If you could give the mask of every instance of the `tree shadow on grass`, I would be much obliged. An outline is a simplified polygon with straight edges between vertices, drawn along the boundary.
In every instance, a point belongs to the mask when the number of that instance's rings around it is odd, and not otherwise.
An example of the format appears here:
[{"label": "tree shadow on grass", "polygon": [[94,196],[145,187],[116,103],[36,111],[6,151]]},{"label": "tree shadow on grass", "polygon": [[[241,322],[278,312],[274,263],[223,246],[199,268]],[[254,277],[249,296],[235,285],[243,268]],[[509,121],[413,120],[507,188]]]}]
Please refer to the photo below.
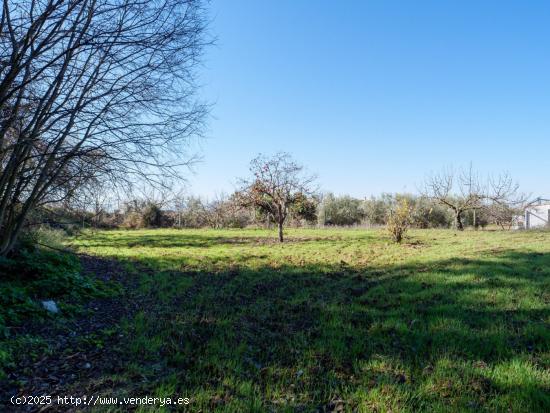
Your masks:
[{"label": "tree shadow on grass", "polygon": [[[484,259],[451,259],[418,264],[352,267],[346,265],[322,266],[311,264],[253,268],[243,267],[220,273],[203,272],[145,271],[141,311],[124,328],[124,351],[135,361],[117,374],[117,388],[103,391],[148,395],[168,392],[192,398],[192,411],[448,411],[502,410],[540,412],[550,410],[550,339],[549,320],[550,254],[504,251]],[[102,389],[96,382],[78,384],[84,388]],[[147,264],[154,268],[156,263],[148,257]],[[104,378],[113,373],[105,371]]]}]

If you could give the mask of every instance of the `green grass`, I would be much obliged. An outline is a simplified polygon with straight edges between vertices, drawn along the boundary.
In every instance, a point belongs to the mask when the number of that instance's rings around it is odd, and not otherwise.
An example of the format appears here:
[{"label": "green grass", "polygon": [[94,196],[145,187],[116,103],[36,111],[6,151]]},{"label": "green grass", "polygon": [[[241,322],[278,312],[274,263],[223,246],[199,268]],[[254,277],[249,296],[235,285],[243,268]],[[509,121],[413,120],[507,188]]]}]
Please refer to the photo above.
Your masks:
[{"label": "green grass", "polygon": [[191,397],[190,411],[323,411],[396,412],[445,412],[468,411],[537,412],[550,411],[550,232],[509,232],[429,230],[413,231],[402,245],[393,244],[382,230],[288,230],[286,244],[276,244],[274,232],[261,230],[156,230],[99,232],[81,237],[72,242],[83,252],[125,260],[140,282],[137,293],[144,309],[121,327],[129,339],[122,344],[134,361],[114,379],[120,392]]}]

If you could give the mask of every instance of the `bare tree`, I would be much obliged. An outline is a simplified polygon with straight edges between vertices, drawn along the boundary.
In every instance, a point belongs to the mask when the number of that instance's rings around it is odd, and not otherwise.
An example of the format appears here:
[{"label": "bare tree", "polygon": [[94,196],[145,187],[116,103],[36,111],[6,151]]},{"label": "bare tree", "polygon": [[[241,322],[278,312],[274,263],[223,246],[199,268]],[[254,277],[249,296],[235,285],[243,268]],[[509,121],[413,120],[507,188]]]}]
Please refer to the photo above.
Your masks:
[{"label": "bare tree", "polygon": [[178,228],[182,228],[182,215],[186,205],[186,200],[184,195],[182,191],[174,197],[173,202],[173,207],[176,214],[175,224]]},{"label": "bare tree", "polygon": [[257,208],[274,219],[278,226],[278,235],[280,243],[284,241],[283,230],[284,224],[292,206],[303,199],[303,196],[312,194],[314,190],[313,185],[316,178],[315,176],[305,174],[304,167],[295,162],[288,153],[278,153],[272,157],[260,155],[253,159],[250,164],[251,179],[241,179],[241,189],[237,192],[242,206]]},{"label": "bare tree", "polygon": [[522,208],[515,208],[507,204],[497,203],[492,203],[487,206],[487,215],[490,223],[497,225],[503,229],[510,229],[514,224],[514,218],[522,213]]},{"label": "bare tree", "polygon": [[65,199],[62,204],[64,210],[75,212],[81,216],[83,229],[87,217],[92,228],[99,228],[102,221],[103,215],[107,212],[109,200],[109,193],[107,184],[98,179],[90,179],[85,184],[80,186],[76,194]]},{"label": "bare tree", "polygon": [[205,215],[206,221],[209,226],[213,228],[223,228],[227,223],[228,218],[230,218],[232,214],[231,210],[233,206],[228,197],[223,193],[218,193],[214,195],[213,199],[206,203],[205,208]]},{"label": "bare tree", "polygon": [[488,210],[490,205],[501,207],[500,211],[522,202],[523,197],[518,194],[519,185],[514,182],[509,174],[505,173],[495,177],[489,176],[487,180],[482,180],[471,165],[466,169],[456,171],[450,168],[439,173],[430,175],[426,180],[423,195],[451,209],[454,215],[455,229],[464,230],[462,219],[464,213],[469,210],[475,211],[482,209]]},{"label": "bare tree", "polygon": [[478,175],[474,173],[472,166],[467,169],[464,169],[457,172],[450,167],[438,173],[430,175],[426,180],[423,195],[428,197],[451,209],[454,215],[454,224],[456,229],[460,230],[464,229],[462,218],[463,213],[468,210],[480,208],[485,195]]},{"label": "bare tree", "polygon": [[519,192],[519,186],[512,178],[509,173],[503,173],[496,177],[490,177],[488,184],[489,192],[487,198],[487,211],[489,218],[494,224],[498,225],[503,229],[510,229],[513,225],[516,216],[522,214],[525,208],[529,206],[528,196]]},{"label": "bare tree", "polygon": [[189,138],[198,135],[207,109],[195,101],[195,69],[207,40],[205,34],[205,13],[201,0],[26,0],[3,0],[0,24],[0,255],[5,255],[12,249],[30,211],[43,204],[64,199],[89,178],[102,174],[114,181],[130,181],[139,177],[157,181],[166,175],[177,176],[177,166],[189,161],[183,156]]}]

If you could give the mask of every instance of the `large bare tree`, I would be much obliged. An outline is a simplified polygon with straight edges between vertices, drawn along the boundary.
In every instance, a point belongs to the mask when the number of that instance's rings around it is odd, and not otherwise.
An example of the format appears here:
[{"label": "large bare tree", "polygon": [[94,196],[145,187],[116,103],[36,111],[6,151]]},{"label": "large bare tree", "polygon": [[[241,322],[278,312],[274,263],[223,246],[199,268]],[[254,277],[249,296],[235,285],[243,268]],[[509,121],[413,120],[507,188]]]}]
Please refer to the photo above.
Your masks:
[{"label": "large bare tree", "polygon": [[283,227],[292,207],[303,202],[304,197],[310,195],[315,191],[313,185],[316,177],[305,173],[304,167],[293,160],[288,153],[278,153],[271,157],[260,155],[253,159],[250,164],[251,178],[241,180],[241,189],[236,193],[242,206],[258,208],[276,222],[278,226],[278,236],[280,242],[284,242]]},{"label": "large bare tree", "polygon": [[195,69],[204,46],[208,41],[205,32],[205,12],[200,0],[3,0],[0,22],[0,255],[5,255],[12,249],[30,211],[44,204],[66,198],[81,184],[99,174],[107,175],[113,183],[139,176],[154,181],[165,175],[176,175],[180,164],[186,163],[185,146],[189,139],[200,132],[206,108],[195,100]]}]

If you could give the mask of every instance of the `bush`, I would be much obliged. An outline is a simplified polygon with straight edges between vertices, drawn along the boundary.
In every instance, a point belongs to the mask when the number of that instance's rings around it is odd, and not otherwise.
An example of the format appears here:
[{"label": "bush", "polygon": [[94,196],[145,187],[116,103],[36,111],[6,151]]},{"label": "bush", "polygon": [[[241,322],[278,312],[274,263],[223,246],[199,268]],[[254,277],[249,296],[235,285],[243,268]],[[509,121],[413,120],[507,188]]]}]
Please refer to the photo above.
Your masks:
[{"label": "bush", "polygon": [[73,254],[39,249],[32,250],[24,249],[15,254],[0,271],[4,272],[4,277],[10,286],[23,286],[26,293],[33,297],[40,298],[53,298],[77,292],[91,292],[94,287],[80,276],[80,264],[77,257]]},{"label": "bush", "polygon": [[304,222],[308,224],[315,224],[318,218],[317,215],[317,202],[313,197],[309,197],[303,194],[296,195],[293,203],[290,209],[291,213],[291,221],[293,221],[296,226],[302,225]]},{"label": "bush", "polygon": [[133,229],[140,228],[142,223],[141,215],[137,212],[132,211],[125,214],[124,219],[122,223],[122,227],[129,229]]},{"label": "bush", "polygon": [[411,223],[413,210],[410,201],[404,197],[398,200],[394,209],[390,211],[387,221],[387,230],[389,231],[394,242],[400,243]]},{"label": "bush", "polygon": [[147,228],[155,227],[156,229],[162,225],[163,218],[163,214],[160,208],[156,204],[152,203],[148,203],[142,210],[141,221],[141,226]]}]

